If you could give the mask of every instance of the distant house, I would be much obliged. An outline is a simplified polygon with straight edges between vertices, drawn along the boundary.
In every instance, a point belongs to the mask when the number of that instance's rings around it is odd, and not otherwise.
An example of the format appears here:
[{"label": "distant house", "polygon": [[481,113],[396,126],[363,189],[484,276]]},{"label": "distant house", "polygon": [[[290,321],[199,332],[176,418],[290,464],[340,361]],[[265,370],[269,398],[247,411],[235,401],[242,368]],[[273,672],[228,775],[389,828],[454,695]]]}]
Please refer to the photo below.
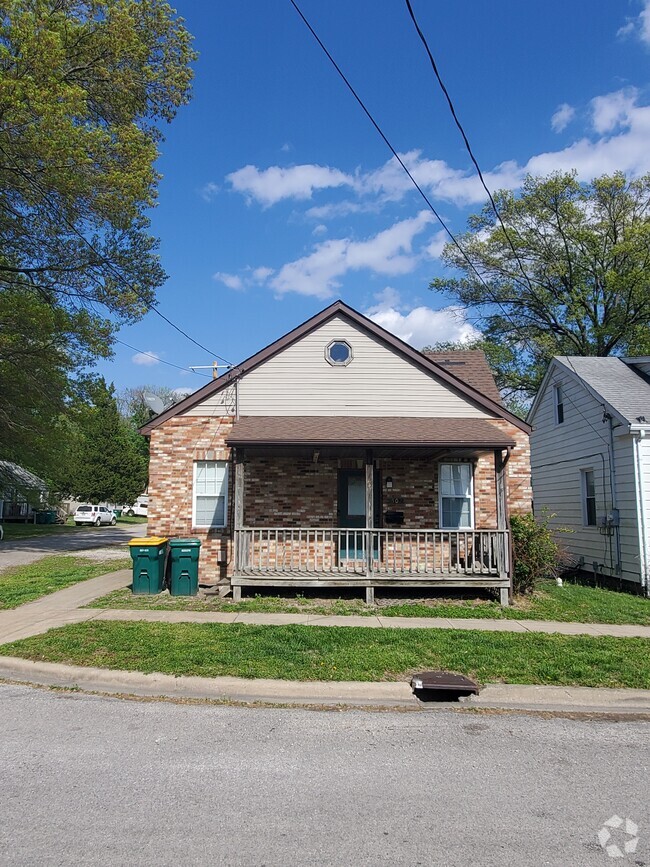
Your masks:
[{"label": "distant house", "polygon": [[236,599],[244,587],[361,587],[372,600],[375,586],[495,587],[507,604],[512,571],[508,514],[530,511],[529,426],[505,408],[482,352],[424,355],[341,302],[336,302],[236,367],[152,419],[141,431],[150,435],[149,533],[174,537],[190,535],[201,538],[200,580],[230,586]]},{"label": "distant house", "polygon": [[572,530],[561,539],[580,569],[635,585],[650,595],[650,358],[584,357],[555,357],[551,363],[528,416],[533,428],[531,436],[531,457],[534,507],[537,515],[545,508],[552,514],[552,526]]},{"label": "distant house", "polygon": [[25,521],[29,519],[33,511],[46,501],[48,492],[46,483],[34,474],[14,463],[7,461],[0,461],[0,518],[4,521]]}]

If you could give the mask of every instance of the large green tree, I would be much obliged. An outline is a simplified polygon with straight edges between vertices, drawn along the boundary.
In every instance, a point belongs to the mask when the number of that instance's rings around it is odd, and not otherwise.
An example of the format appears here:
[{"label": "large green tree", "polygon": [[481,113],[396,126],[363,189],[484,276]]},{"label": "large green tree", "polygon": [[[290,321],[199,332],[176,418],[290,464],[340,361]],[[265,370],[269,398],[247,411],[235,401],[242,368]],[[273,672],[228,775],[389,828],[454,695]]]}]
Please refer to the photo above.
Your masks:
[{"label": "large green tree", "polygon": [[458,277],[436,278],[430,288],[444,292],[479,315],[484,337],[503,351],[501,360],[494,351],[491,356],[501,387],[524,399],[534,393],[552,355],[578,355],[645,354],[650,352],[650,176],[632,180],[619,173],[581,184],[574,174],[554,174],[546,178],[527,178],[519,195],[503,190],[494,196],[505,230],[489,205],[469,219],[469,231],[457,238],[463,252],[450,242],[443,251],[443,260],[462,274]]},{"label": "large green tree", "polygon": [[53,414],[77,393],[80,372],[96,357],[109,355],[114,327],[142,316],[155,299],[155,290],[166,279],[156,254],[157,240],[149,234],[147,212],[155,204],[158,175],[154,169],[162,121],[172,120],[178,107],[188,100],[193,56],[190,36],[168,3],[155,0],[0,0],[0,324],[13,328],[16,339],[0,339],[0,453],[41,470],[28,437],[42,437],[45,444],[54,442]]},{"label": "large green tree", "polygon": [[81,500],[93,502],[105,501],[118,504],[132,503],[144,491],[147,480],[147,461],[140,451],[132,430],[120,414],[113,388],[100,379],[90,386],[90,402],[79,406],[67,418],[69,443],[67,458],[61,465],[61,473],[57,480],[60,492]]}]

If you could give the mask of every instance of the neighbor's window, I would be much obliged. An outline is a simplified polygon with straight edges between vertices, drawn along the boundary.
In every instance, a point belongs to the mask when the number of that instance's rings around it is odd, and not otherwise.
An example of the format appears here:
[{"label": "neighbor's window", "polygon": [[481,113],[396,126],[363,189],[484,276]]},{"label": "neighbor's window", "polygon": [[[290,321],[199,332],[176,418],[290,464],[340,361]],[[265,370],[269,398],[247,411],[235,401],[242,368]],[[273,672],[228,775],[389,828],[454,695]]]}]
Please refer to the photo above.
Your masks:
[{"label": "neighbor's window", "polygon": [[463,529],[472,527],[473,515],[473,480],[472,465],[468,463],[444,464],[439,464],[439,493],[440,527],[448,529]]},{"label": "neighbor's window", "polygon": [[335,366],[344,366],[350,363],[352,359],[352,349],[346,340],[333,340],[326,348],[325,355],[328,362]]},{"label": "neighbor's window", "polygon": [[561,384],[554,385],[555,403],[555,414],[556,424],[562,424],[564,420],[564,411],[563,388]]},{"label": "neighbor's window", "polygon": [[583,514],[583,522],[585,526],[596,526],[597,522],[596,509],[596,502],[594,472],[592,469],[586,469],[582,471]]},{"label": "neighbor's window", "polygon": [[228,464],[224,461],[195,461],[194,468],[193,527],[225,527],[227,516],[227,500]]}]

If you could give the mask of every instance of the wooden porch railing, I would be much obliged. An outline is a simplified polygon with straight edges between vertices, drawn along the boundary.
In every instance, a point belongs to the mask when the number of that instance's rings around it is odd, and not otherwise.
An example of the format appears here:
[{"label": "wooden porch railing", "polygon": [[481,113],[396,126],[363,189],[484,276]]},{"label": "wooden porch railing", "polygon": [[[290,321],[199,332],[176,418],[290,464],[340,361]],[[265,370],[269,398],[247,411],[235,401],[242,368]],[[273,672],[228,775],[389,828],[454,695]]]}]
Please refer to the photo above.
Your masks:
[{"label": "wooden porch railing", "polygon": [[506,578],[510,574],[508,530],[422,530],[319,528],[247,528],[235,530],[235,574],[263,577],[341,576],[348,575],[405,578],[435,576],[492,576]]}]

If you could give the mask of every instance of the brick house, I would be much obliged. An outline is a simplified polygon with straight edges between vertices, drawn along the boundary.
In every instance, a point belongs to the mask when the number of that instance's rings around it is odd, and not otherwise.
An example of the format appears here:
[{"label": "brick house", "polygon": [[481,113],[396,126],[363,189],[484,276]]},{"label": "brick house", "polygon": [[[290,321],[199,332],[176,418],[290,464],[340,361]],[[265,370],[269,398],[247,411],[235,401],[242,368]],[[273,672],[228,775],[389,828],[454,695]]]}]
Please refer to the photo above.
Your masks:
[{"label": "brick house", "polygon": [[420,353],[339,300],[270,345],[151,420],[141,431],[150,436],[149,533],[174,537],[191,535],[201,539],[200,582],[228,585],[237,599],[243,587],[360,586],[371,601],[376,586],[463,587],[498,587],[506,605],[511,581],[509,514],[531,511],[529,426],[504,407],[482,352]]}]

